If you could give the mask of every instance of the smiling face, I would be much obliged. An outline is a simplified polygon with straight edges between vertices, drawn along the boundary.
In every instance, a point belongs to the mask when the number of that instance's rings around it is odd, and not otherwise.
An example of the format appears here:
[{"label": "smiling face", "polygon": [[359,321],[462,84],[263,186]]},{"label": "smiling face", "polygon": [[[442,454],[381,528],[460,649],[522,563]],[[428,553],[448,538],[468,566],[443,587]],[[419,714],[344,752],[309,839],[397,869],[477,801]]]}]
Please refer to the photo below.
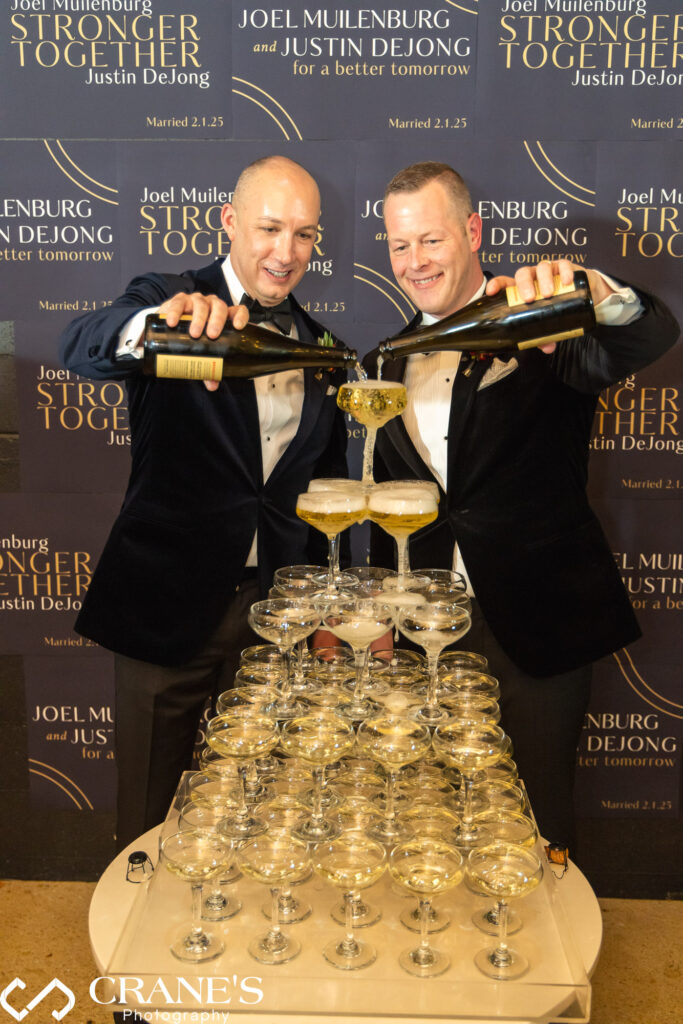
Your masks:
[{"label": "smiling face", "polygon": [[246,292],[265,306],[275,306],[294,289],[305,273],[316,238],[320,209],[319,191],[314,180],[303,168],[284,158],[275,158],[252,171],[242,186],[235,190],[233,202],[224,205],[221,216],[222,224],[231,242],[230,256],[233,268]]},{"label": "smiling face", "polygon": [[418,309],[441,319],[468,303],[484,279],[477,254],[481,241],[481,218],[475,213],[467,215],[460,211],[444,186],[436,179],[418,190],[390,193],[384,202],[384,215],[392,269],[398,283]]}]

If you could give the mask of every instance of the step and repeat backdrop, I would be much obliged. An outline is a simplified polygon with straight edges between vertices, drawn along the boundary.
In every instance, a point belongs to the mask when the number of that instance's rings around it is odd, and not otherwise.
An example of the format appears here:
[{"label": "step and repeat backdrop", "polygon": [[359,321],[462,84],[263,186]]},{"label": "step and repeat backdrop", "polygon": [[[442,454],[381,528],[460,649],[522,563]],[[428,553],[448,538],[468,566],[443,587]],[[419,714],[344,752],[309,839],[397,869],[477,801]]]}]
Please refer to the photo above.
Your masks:
[{"label": "step and repeat backdrop", "polygon": [[[383,187],[399,168],[422,158],[448,161],[464,174],[485,227],[481,256],[486,271],[511,274],[522,264],[564,257],[653,290],[683,317],[683,185],[680,142],[683,131],[683,14],[678,0],[428,0],[380,4],[203,0],[2,0],[0,36],[2,70],[0,232],[3,337],[12,338],[19,442],[14,486],[0,496],[0,656],[22,660],[26,717],[26,758],[32,814],[50,808],[110,810],[116,786],[111,656],[71,630],[126,484],[130,444],[126,390],[118,381],[88,382],[59,366],[57,336],[71,318],[106,305],[141,270],[183,271],[227,254],[219,213],[245,164],[268,153],[285,153],[309,168],[321,185],[323,206],[313,258],[297,295],[309,310],[362,352],[401,327],[414,311],[391,275],[382,216]],[[656,364],[603,393],[592,432],[591,493],[644,631],[643,639],[596,666],[594,693],[579,752],[579,813],[588,818],[678,816],[683,705],[679,683],[683,646],[683,551],[680,526],[683,491],[683,389],[679,346]],[[360,465],[362,430],[348,422],[352,471]]]}]

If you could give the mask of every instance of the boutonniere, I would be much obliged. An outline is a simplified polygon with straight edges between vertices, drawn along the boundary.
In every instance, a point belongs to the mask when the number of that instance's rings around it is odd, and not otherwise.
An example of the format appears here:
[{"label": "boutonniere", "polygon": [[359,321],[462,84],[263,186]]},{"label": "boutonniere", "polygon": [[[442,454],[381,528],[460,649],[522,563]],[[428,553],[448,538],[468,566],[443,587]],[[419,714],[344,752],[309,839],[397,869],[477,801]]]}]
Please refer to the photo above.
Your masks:
[{"label": "boutonniere", "polygon": [[317,342],[318,346],[323,347],[334,347],[336,343],[335,339],[329,330],[325,330],[322,337],[317,337]]}]

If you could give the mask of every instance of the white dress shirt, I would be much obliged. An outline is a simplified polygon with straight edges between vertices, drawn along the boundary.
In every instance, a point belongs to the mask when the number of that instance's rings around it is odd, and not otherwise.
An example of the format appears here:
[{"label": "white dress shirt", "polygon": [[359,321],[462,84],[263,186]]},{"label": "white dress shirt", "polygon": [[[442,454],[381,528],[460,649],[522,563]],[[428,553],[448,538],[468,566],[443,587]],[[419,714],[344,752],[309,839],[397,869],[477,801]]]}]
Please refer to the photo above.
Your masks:
[{"label": "white dress shirt", "polygon": [[[302,369],[292,369],[253,378],[257,401],[261,446],[263,481],[267,481],[275,466],[296,434],[299,426],[304,400],[304,374]],[[143,353],[141,344],[145,317],[159,307],[139,310],[121,329],[117,351],[117,358],[133,356],[140,359]],[[234,270],[229,255],[223,261],[222,269],[229,290],[234,302],[238,303],[245,291]],[[252,567],[257,565],[257,537],[255,532],[246,565]],[[288,337],[295,339],[299,338],[294,321]],[[260,326],[268,327],[267,322]]]},{"label": "white dress shirt", "polygon": [[[459,367],[461,351],[436,351],[431,353],[410,355],[407,359],[404,381],[407,389],[407,404],[403,415],[404,425],[416,450],[446,493],[448,485],[448,432],[453,384]],[[594,308],[598,323],[616,326],[629,323],[640,315],[642,307],[635,293],[628,287],[622,288],[606,275],[601,275],[614,291]],[[453,568],[465,577],[471,596],[473,592],[457,543],[453,555]],[[431,325],[439,319],[429,314],[422,313],[422,325]],[[474,301],[483,295],[487,283],[485,279],[469,301]]]}]

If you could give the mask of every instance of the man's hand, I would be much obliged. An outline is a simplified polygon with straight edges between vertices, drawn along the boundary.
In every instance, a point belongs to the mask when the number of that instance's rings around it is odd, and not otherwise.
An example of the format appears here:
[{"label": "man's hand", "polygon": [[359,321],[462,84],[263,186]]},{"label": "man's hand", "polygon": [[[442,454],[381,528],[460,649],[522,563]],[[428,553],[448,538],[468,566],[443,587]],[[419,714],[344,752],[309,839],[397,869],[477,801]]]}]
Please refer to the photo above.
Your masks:
[{"label": "man's hand", "polygon": [[[205,332],[208,337],[213,339],[218,337],[229,319],[238,331],[245,326],[249,318],[249,313],[246,307],[241,305],[229,306],[215,295],[204,295],[198,292],[192,293],[181,292],[166,300],[159,308],[159,313],[165,317],[169,327],[175,327],[182,316],[190,315],[191,319],[188,331],[191,337],[198,338]],[[209,392],[217,390],[219,382],[206,379],[203,383]]]},{"label": "man's hand", "polygon": [[[592,270],[575,266],[571,261],[565,259],[556,261],[544,261],[532,266],[524,266],[516,272],[514,277],[498,276],[487,282],[486,295],[494,295],[503,289],[512,285],[516,286],[521,299],[526,302],[533,302],[536,298],[535,282],[537,282],[542,297],[551,297],[554,292],[554,277],[559,275],[562,284],[567,285],[572,283],[576,269],[585,269],[595,306],[613,292],[601,275]],[[545,345],[539,346],[540,350],[549,354],[555,350],[555,342]]]}]

